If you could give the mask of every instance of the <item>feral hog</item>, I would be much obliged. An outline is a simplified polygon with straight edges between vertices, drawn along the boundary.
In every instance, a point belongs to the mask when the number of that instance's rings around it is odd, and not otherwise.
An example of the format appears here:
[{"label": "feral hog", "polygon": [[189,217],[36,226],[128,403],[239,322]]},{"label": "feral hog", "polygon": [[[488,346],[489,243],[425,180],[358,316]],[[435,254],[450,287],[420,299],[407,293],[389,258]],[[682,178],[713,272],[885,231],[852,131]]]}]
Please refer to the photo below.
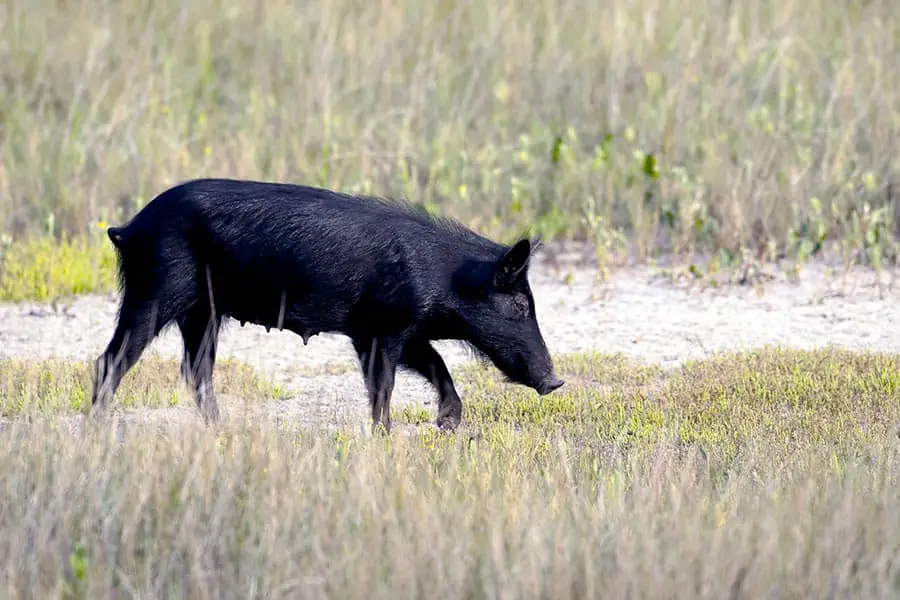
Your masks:
[{"label": "feral hog", "polygon": [[430,341],[457,340],[467,343],[501,370],[509,381],[529,387],[546,396],[561,386],[538,324],[527,272],[534,244],[525,238],[510,247],[491,241],[450,220],[435,217],[404,203],[360,197],[307,186],[226,179],[199,179],[176,185],[154,198],[126,226],[109,228],[108,235],[117,250],[122,297],[114,335],[95,365],[92,411],[97,414],[109,404],[123,376],[138,360],[148,343],[174,321],[184,339],[183,376],[192,385],[199,410],[208,424],[220,417],[212,386],[218,334],[225,318],[293,331],[305,341],[320,332],[348,335],[358,356],[368,392],[373,424],[390,429],[390,402],[397,367],[408,369],[431,381],[439,395],[437,426],[453,430],[460,422],[463,408],[448,369]]}]

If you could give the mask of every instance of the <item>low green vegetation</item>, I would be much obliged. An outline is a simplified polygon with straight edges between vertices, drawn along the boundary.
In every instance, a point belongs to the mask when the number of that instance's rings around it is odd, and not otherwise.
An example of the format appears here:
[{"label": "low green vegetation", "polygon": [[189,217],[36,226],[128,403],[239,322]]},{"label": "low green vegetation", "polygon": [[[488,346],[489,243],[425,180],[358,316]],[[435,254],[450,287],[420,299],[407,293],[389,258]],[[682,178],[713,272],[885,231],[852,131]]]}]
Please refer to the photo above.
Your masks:
[{"label": "low green vegetation", "polygon": [[788,457],[802,448],[827,448],[841,455],[863,445],[895,437],[900,421],[900,356],[860,353],[833,349],[810,352],[769,348],[688,363],[674,373],[665,373],[657,367],[630,364],[620,357],[585,356],[563,359],[559,366],[568,382],[565,391],[542,398],[519,387],[507,388],[489,367],[469,387],[467,418],[483,428],[524,428],[544,442],[558,435],[594,454],[627,448],[630,453],[665,443],[680,447],[695,447],[727,463],[759,444],[770,457]]},{"label": "low green vegetation", "polygon": [[[465,387],[466,425],[452,436],[426,426],[385,437],[362,435],[355,428],[330,434],[291,426],[241,422],[213,430],[198,424],[168,424],[165,435],[136,423],[122,439],[99,423],[74,434],[45,423],[7,423],[0,442],[0,556],[6,565],[6,597],[118,598],[124,596],[197,598],[398,597],[586,598],[590,597],[743,598],[893,597],[900,593],[900,544],[897,423],[900,418],[900,356],[835,350],[797,351],[771,348],[695,362],[669,373],[615,356],[587,355],[559,358],[559,369],[570,385],[544,399],[501,382],[493,370],[474,367],[459,375]],[[15,377],[35,403],[50,406],[58,394],[54,386],[35,387],[34,381],[61,369],[48,362]],[[172,386],[156,366],[137,375],[150,395]],[[425,422],[423,408],[397,410],[397,421]]]},{"label": "low green vegetation", "polygon": [[[7,417],[29,416],[49,416],[74,412],[85,412],[89,409],[92,386],[93,362],[89,361],[56,358],[43,360],[4,358],[0,360],[0,416]],[[116,394],[115,406],[125,408],[158,408],[183,404],[194,405],[193,395],[181,378],[180,361],[149,354],[142,358],[126,376]],[[217,361],[214,384],[216,392],[237,395],[250,403],[279,398],[284,390],[262,378],[249,366],[231,358],[222,358]]]},{"label": "low green vegetation", "polygon": [[116,256],[112,245],[104,235],[101,240],[98,236],[55,239],[47,236],[29,237],[0,249],[0,301],[53,301],[86,293],[112,292],[117,288]]},{"label": "low green vegetation", "polygon": [[506,240],[528,227],[549,239],[572,236],[594,244],[603,268],[627,254],[640,260],[675,253],[702,271],[705,259],[732,266],[785,257],[800,264],[827,251],[848,263],[880,267],[897,259],[896,137],[900,134],[900,79],[895,62],[900,19],[892,1],[843,3],[830,0],[615,0],[611,2],[506,0],[486,3],[400,0],[379,3],[191,0],[50,2],[8,2],[0,16],[0,233],[14,256],[0,259],[0,299],[38,298],[108,288],[108,242],[89,249],[91,268],[52,273],[49,246],[40,253],[11,250],[24,239],[92,236],[99,222],[122,223],[166,186],[202,175],[290,181],[408,198]]}]

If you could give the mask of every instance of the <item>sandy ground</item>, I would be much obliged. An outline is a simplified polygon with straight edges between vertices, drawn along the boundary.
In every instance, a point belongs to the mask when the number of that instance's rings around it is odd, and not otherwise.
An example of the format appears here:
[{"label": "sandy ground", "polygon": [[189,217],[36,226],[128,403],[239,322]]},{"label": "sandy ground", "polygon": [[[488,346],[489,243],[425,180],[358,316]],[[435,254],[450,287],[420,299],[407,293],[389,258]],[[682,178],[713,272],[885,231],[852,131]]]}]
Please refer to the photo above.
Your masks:
[{"label": "sandy ground", "polygon": [[[595,269],[566,260],[556,265],[541,259],[533,266],[531,279],[538,307],[538,319],[552,353],[594,350],[619,353],[668,366],[716,352],[772,344],[809,348],[832,344],[849,348],[900,351],[900,305],[897,290],[878,286],[875,273],[857,269],[848,276],[832,275],[824,265],[806,266],[796,282],[772,269],[773,278],[764,282],[763,292],[751,285],[730,285],[715,290],[671,281],[650,267],[615,270],[608,281],[598,283]],[[288,397],[252,411],[309,424],[366,423],[366,401],[361,376],[349,341],[339,336],[322,335],[312,338],[307,346],[294,334],[232,323],[222,333],[219,356],[233,356],[251,364],[288,388]],[[117,296],[82,296],[65,305],[0,304],[0,356],[93,358],[102,351],[113,330]],[[392,406],[423,405],[434,411],[435,395],[423,379],[402,372],[398,377]],[[169,330],[155,341],[147,351],[180,358],[181,344],[176,330]],[[131,413],[131,419],[191,419],[200,422],[191,405],[147,414]],[[473,357],[454,344],[435,344],[452,369]],[[251,409],[228,395],[220,396],[220,405],[227,418],[235,418]]]}]

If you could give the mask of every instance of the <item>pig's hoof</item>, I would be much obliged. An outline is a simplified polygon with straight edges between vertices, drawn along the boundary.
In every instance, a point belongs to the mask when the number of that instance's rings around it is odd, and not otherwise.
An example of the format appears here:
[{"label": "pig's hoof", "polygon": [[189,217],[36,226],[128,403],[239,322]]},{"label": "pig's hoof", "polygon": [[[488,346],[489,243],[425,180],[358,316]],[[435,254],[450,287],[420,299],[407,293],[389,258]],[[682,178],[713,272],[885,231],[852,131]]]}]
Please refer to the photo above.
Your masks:
[{"label": "pig's hoof", "polygon": [[445,415],[439,417],[436,421],[436,426],[441,430],[450,432],[455,431],[461,422],[460,417],[455,415]]}]

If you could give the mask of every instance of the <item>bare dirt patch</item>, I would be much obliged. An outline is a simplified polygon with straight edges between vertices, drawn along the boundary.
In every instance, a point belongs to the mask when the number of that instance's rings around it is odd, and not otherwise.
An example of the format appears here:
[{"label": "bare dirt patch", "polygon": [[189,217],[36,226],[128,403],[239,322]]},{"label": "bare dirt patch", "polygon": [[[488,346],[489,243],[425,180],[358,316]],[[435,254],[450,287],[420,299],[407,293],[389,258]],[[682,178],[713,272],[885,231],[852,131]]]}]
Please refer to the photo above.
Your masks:
[{"label": "bare dirt patch", "polygon": [[[773,270],[774,278],[765,282],[762,292],[752,286],[733,285],[715,289],[673,283],[651,268],[624,268],[613,273],[608,281],[598,283],[595,269],[568,261],[555,264],[542,260],[535,263],[531,276],[538,306],[538,317],[553,354],[587,351],[615,352],[668,367],[726,350],[737,350],[774,344],[803,348],[830,346],[900,352],[900,307],[896,291],[879,289],[876,273],[859,268],[844,277],[833,276],[823,264],[808,265],[795,282]],[[235,357],[252,365],[288,390],[287,398],[262,406],[248,407],[238,399],[224,394],[220,401],[227,416],[267,416],[312,424],[332,424],[365,418],[367,408],[361,376],[349,341],[339,336],[322,335],[312,338],[307,346],[293,333],[230,323],[223,332],[219,355]],[[92,358],[101,352],[113,330],[117,296],[81,296],[64,305],[0,304],[0,356]],[[436,398],[429,386],[415,375],[400,373],[392,406],[431,404]],[[147,351],[180,358],[181,343],[176,330],[170,330],[159,337]],[[439,342],[436,346],[453,370],[474,357],[457,344]],[[195,419],[190,406],[133,413],[132,418]]]}]

